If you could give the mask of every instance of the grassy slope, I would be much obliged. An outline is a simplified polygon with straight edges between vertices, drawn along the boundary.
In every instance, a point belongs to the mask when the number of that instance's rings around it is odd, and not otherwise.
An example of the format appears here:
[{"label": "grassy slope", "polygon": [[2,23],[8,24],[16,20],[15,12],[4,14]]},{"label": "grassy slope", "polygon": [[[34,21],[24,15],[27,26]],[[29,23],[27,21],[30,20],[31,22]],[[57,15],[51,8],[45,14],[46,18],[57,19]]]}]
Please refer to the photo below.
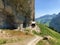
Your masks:
[{"label": "grassy slope", "polygon": [[[49,43],[51,43],[48,45],[60,45],[60,34],[50,29],[44,25],[40,24],[38,26],[40,27],[41,31],[40,37],[42,35],[43,36],[47,36],[48,35],[52,37],[54,39],[56,40],[49,39],[48,42]],[[44,40],[41,41],[36,44],[39,45],[44,45],[44,43],[45,45]],[[46,40],[46,42],[47,42],[47,41]]]}]

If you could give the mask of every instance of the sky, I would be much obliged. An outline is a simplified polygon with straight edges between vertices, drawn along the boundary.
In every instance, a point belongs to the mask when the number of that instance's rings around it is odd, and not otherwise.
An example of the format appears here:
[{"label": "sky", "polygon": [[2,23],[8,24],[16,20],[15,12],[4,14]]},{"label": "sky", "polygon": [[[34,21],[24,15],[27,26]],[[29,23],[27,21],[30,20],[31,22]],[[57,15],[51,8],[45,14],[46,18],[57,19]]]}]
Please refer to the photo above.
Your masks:
[{"label": "sky", "polygon": [[58,14],[60,11],[60,0],[35,0],[35,18],[37,18],[43,16],[47,14],[51,14],[49,15],[56,13],[54,14]]}]

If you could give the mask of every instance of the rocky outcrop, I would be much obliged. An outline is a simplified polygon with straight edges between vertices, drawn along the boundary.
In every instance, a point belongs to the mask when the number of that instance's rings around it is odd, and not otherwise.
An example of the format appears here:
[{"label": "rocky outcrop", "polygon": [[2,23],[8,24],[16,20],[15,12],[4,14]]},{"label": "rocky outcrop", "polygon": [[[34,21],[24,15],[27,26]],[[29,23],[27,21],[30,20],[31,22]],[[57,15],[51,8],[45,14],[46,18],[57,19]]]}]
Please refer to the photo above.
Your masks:
[{"label": "rocky outcrop", "polygon": [[2,8],[3,10],[4,6],[2,0],[0,0],[0,10]]},{"label": "rocky outcrop", "polygon": [[[30,10],[27,10],[27,8],[25,12],[21,10],[22,8],[18,11],[16,10],[17,8],[13,5],[12,7],[12,3],[9,2],[9,0],[0,0],[0,28],[11,28],[9,29],[14,28],[18,28],[18,25],[19,27],[22,23],[23,25],[23,27],[29,26],[31,21],[35,20],[34,19],[34,2],[33,4],[34,0],[33,1],[31,0],[26,0],[29,2],[26,4],[29,4],[29,8],[28,9]],[[25,9],[26,7],[27,7],[26,5]],[[25,0],[23,0],[23,1],[24,1]]]}]

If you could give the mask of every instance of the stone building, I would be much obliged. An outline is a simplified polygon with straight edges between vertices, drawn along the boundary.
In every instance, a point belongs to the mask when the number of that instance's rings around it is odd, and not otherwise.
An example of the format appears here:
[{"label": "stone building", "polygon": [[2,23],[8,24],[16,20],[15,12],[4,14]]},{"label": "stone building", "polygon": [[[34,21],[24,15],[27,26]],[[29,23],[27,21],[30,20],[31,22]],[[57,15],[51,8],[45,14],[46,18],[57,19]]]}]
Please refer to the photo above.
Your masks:
[{"label": "stone building", "polygon": [[0,28],[9,29],[17,29],[18,27],[21,28],[19,27],[24,28],[25,28],[31,25],[31,22],[34,21],[35,17],[34,16],[34,0],[26,0],[29,2],[26,4],[29,4],[29,11],[30,9],[29,13],[27,10],[26,15],[23,14],[26,13],[21,11],[17,12],[15,7],[11,6],[11,2],[10,4],[9,0],[0,0]]}]

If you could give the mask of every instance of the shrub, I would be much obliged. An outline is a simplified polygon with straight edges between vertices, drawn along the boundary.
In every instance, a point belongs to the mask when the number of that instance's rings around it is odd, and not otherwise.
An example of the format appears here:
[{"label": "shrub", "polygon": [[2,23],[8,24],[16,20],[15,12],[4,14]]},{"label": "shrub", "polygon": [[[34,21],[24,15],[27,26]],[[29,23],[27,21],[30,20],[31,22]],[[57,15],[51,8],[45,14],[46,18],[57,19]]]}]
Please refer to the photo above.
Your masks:
[{"label": "shrub", "polygon": [[28,35],[30,31],[30,29],[26,28],[25,30],[25,34]]},{"label": "shrub", "polygon": [[0,44],[5,44],[6,43],[6,39],[0,39]]},{"label": "shrub", "polygon": [[37,35],[40,35],[40,33],[39,33],[34,30],[31,32]]}]

